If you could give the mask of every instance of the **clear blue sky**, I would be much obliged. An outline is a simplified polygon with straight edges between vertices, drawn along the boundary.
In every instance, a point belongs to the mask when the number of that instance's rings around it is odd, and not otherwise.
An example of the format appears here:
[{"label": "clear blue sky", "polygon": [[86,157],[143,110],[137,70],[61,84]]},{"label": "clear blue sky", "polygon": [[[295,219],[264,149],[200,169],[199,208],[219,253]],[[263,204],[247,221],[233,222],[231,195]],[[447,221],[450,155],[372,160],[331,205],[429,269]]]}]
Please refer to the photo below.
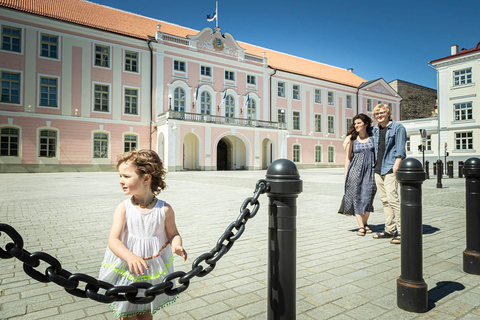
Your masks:
[{"label": "clear blue sky", "polygon": [[[461,48],[474,48],[480,40],[480,0],[459,0],[455,1],[439,0],[362,1],[344,0],[339,1],[291,0],[263,1],[244,0],[240,1],[218,0],[219,26],[223,32],[229,32],[237,40],[346,69],[353,68],[354,73],[369,81],[380,78],[390,81],[398,79],[436,89],[436,72],[426,64],[430,61],[450,55],[450,46],[456,44]],[[206,22],[206,15],[215,12],[215,0],[178,0],[174,1],[128,0],[91,0],[93,2],[198,30],[208,26],[214,28],[215,22]]]}]

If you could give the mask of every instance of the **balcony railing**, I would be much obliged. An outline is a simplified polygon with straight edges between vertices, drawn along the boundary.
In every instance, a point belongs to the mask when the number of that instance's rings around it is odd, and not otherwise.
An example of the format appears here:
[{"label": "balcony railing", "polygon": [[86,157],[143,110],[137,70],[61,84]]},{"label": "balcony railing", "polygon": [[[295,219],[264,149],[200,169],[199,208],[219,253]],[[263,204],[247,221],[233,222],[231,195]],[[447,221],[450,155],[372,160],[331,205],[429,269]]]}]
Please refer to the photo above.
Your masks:
[{"label": "balcony railing", "polygon": [[286,123],[279,122],[275,122],[260,120],[239,118],[235,118],[213,115],[208,115],[170,110],[166,112],[159,115],[159,120],[166,119],[171,119],[189,121],[194,122],[198,122],[220,124],[240,126],[249,127],[257,127],[273,129],[286,130]]}]

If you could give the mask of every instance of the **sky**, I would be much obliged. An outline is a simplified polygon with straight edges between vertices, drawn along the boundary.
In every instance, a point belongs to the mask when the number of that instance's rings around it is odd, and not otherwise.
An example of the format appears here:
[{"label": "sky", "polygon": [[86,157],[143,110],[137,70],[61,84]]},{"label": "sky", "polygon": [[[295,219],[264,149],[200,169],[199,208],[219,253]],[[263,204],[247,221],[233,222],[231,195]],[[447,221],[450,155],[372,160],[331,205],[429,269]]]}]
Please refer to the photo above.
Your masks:
[{"label": "sky", "polygon": [[[455,1],[439,0],[356,1],[350,0],[325,1],[315,0],[279,0],[275,1],[249,0],[236,1],[228,0],[218,0],[218,23],[222,33],[229,32],[236,40],[345,69],[352,68],[354,73],[368,81],[382,78],[389,82],[397,79],[436,89],[436,71],[427,65],[429,61],[449,56],[452,44],[467,49],[475,47],[480,40],[480,0],[459,0]],[[89,0],[96,3],[201,31],[205,27],[215,27],[215,21],[207,23],[206,16],[215,12],[215,0],[178,0],[174,1],[128,0]]]}]

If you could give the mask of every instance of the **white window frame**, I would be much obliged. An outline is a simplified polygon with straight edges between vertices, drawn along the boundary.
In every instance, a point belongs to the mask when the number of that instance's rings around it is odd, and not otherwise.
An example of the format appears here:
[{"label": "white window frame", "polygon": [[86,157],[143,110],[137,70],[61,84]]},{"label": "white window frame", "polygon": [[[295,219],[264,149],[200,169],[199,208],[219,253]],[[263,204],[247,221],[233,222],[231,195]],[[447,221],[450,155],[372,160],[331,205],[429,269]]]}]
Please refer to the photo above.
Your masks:
[{"label": "white window frame", "polygon": [[322,104],[322,90],[320,89],[315,89],[314,95],[314,99],[315,103],[320,104]]},{"label": "white window frame", "polygon": [[327,96],[327,104],[330,106],[335,106],[335,93],[332,91],[328,91]]},{"label": "white window frame", "polygon": [[[60,61],[61,59],[61,38],[60,36],[56,34],[50,33],[41,32],[38,38],[38,56],[40,59],[44,59],[56,61]],[[42,45],[43,41],[42,40],[42,36],[56,37],[57,39],[57,57],[53,58],[49,56],[43,56],[42,53]],[[50,45],[48,51],[50,52]]]},{"label": "white window frame", "polygon": [[[51,159],[58,159],[59,155],[59,130],[55,128],[49,127],[41,127],[43,128],[38,128],[37,133],[37,158],[41,158],[42,159],[46,158]],[[54,136],[55,142],[55,155],[53,156],[44,156],[40,155],[42,145],[40,141],[41,137],[41,132],[43,131],[48,131],[55,132],[55,138]],[[51,137],[47,137],[47,152],[48,154],[48,149],[50,138]]]},{"label": "white window frame", "polygon": [[[256,86],[257,82],[256,80],[256,76],[254,75],[247,74],[247,84],[249,85]],[[252,81],[253,78],[253,83]]]},{"label": "white window frame", "polygon": [[[140,114],[140,89],[139,87],[129,86],[123,86],[122,105],[122,114],[128,116],[139,116]],[[126,90],[136,90],[137,92],[137,112],[136,114],[130,113],[126,113]]]},{"label": "white window frame", "polygon": [[[314,162],[317,163],[322,163],[323,161],[323,149],[322,145],[315,145],[314,148]],[[319,153],[320,161],[317,161],[317,156]],[[317,152],[317,148],[319,148],[319,152]]]},{"label": "white window frame", "polygon": [[[92,113],[105,114],[111,114],[112,110],[112,94],[111,96],[112,85],[109,83],[96,82],[92,82]],[[95,85],[109,86],[108,87],[108,111],[101,111],[95,110]]]},{"label": "white window frame", "polygon": [[[111,45],[100,43],[95,43],[97,42],[93,43],[93,48],[92,52],[93,56],[92,61],[93,67],[103,69],[107,69],[111,70],[112,68],[113,61],[112,56],[113,56],[112,47]],[[96,65],[96,48],[97,44],[99,46],[108,48],[108,66]],[[102,52],[102,56],[103,58],[103,54]]]},{"label": "white window frame", "polygon": [[348,130],[351,124],[353,124],[353,118],[349,117],[347,117],[346,120],[346,130],[348,133]]},{"label": "white window frame", "polygon": [[[208,90],[203,90],[200,94],[200,114],[205,115],[211,115],[212,113],[212,109],[213,103],[212,105],[213,100],[212,95]],[[203,101],[203,96],[208,97],[209,97],[210,101]],[[204,110],[203,114],[202,111],[202,110]],[[207,112],[208,110],[208,114]]]},{"label": "white window frame", "polygon": [[[327,151],[327,162],[330,163],[335,163],[335,147],[331,145],[329,145]],[[331,159],[330,155],[331,157],[332,155],[332,161]]]},{"label": "white window frame", "polygon": [[[53,110],[54,109],[60,109],[60,100],[61,102],[60,95],[61,91],[60,84],[61,84],[60,77],[58,76],[49,75],[45,74],[38,74],[37,76],[37,80],[38,86],[37,84],[38,89],[37,100],[37,107],[40,108],[44,108]],[[41,105],[41,86],[42,88],[41,79],[43,78],[47,78],[56,79],[57,83],[56,90],[57,88],[56,106],[52,107],[52,106]]]},{"label": "white window frame", "polygon": [[[91,150],[92,154],[91,155],[91,159],[98,162],[109,163],[110,161],[111,145],[111,133],[107,131],[103,130],[94,130],[93,132],[92,130],[92,135],[91,140],[92,138]],[[106,134],[107,136],[107,157],[95,157],[95,134],[98,134],[96,133],[102,134]]]},{"label": "white window frame", "polygon": [[406,150],[407,152],[411,152],[411,141],[410,136],[407,136],[406,143]]},{"label": "white window frame", "polygon": [[[1,155],[1,153],[0,152],[0,157],[3,161],[6,159],[16,159],[21,160],[21,153],[22,147],[21,149],[22,139],[22,128],[18,126],[11,124],[5,124],[0,126],[0,136],[2,135],[1,130],[4,129],[13,129],[18,130],[18,135],[16,135],[17,139],[17,155]],[[16,136],[9,133],[5,135],[8,137],[7,147],[8,149],[6,150],[10,151],[10,147],[12,142],[11,143],[10,138]]]},{"label": "white window frame", "polygon": [[[314,128],[316,133],[321,133],[322,131],[322,114],[316,113],[314,116]],[[318,128],[317,123],[318,123],[320,127],[318,131]]]},{"label": "white window frame", "polygon": [[[301,163],[301,145],[297,143],[292,145],[292,161],[295,163]],[[298,147],[298,149],[297,151],[295,147]],[[296,152],[298,152],[298,154],[296,157]]]},{"label": "white window frame", "polygon": [[[140,52],[132,50],[126,49],[124,49],[123,58],[123,71],[129,73],[136,74],[140,74],[140,67],[141,63],[140,62],[141,56]],[[128,53],[132,53],[136,54],[136,65],[137,71],[127,70],[127,58],[127,54],[130,54]],[[128,58],[129,59],[131,59],[132,58]]]},{"label": "white window frame", "polygon": [[[0,69],[0,86],[2,86],[1,82],[3,81],[2,78],[1,74],[4,72],[11,73],[15,73],[20,75],[19,84],[19,103],[15,102],[3,101],[0,100],[0,104],[12,105],[19,106],[23,105],[23,81],[22,83],[23,77],[23,71],[8,69],[4,68]],[[11,98],[11,93],[10,96]]]},{"label": "white window frame", "polygon": [[301,100],[301,86],[298,84],[293,84],[292,87],[292,99],[295,100]]},{"label": "white window frame", "polygon": [[327,134],[335,134],[335,116],[329,115],[327,117]]},{"label": "white window frame", "polygon": [[348,109],[352,109],[353,107],[352,95],[347,95],[346,98],[346,108]]},{"label": "white window frame", "polygon": [[[185,61],[181,60],[174,59],[173,62],[173,71],[175,72],[186,73],[187,71],[187,63]],[[178,68],[177,70],[176,64],[178,64]],[[183,65],[183,69],[182,71],[182,67]]]},{"label": "white window frame", "polygon": [[[201,77],[205,77],[212,78],[213,74],[212,72],[213,68],[210,66],[204,65],[200,65],[200,75]],[[208,69],[210,74],[208,75],[206,75],[202,74],[202,69],[203,67],[206,71]]]},{"label": "white window frame", "polygon": [[[286,123],[287,120],[286,115],[286,109],[284,108],[278,108],[277,111],[277,122],[282,123]],[[280,120],[280,117],[284,119],[281,120],[285,120],[283,122],[278,120]],[[283,116],[280,116],[281,115]]]},{"label": "white window frame", "polygon": [[[139,140],[140,138],[139,134],[132,132],[126,132],[124,133],[123,134],[122,140],[123,142],[123,149],[122,147],[123,152],[127,152],[125,146],[126,142],[126,136],[135,136],[136,138],[136,150],[139,150]],[[130,150],[127,151],[131,151],[131,148]]]},{"label": "white window frame", "polygon": [[466,85],[470,85],[473,83],[472,68],[470,67],[471,68],[466,68],[458,70],[454,70],[452,73],[453,77],[453,87],[463,86]]},{"label": "white window frame", "polygon": [[[286,88],[286,83],[282,81],[278,81],[277,84],[277,97],[285,98]],[[281,84],[283,85],[280,85]]]},{"label": "white window frame", "polygon": [[[292,111],[292,130],[296,130],[297,131],[301,130],[301,112],[297,110],[293,110],[295,111]],[[298,124],[298,128],[295,127],[296,121]],[[298,121],[297,122],[296,119],[297,117],[298,119]],[[298,117],[297,116],[298,114]]]},{"label": "white window frame", "polygon": [[[473,137],[473,133],[472,131],[469,131],[465,132],[456,132],[454,133],[455,145],[455,151],[469,151],[474,150]],[[468,148],[469,145],[471,145],[471,148]],[[460,145],[460,148],[456,148]],[[466,136],[461,136],[464,135]]]},{"label": "white window frame", "polygon": [[367,106],[366,105],[367,109],[367,112],[372,112],[373,110],[373,108],[372,99],[368,99],[366,100]]},{"label": "white window frame", "polygon": [[[236,78],[235,71],[228,70],[224,70],[224,80],[226,81],[230,81],[235,82],[236,80]],[[231,75],[233,79],[230,79],[230,77]],[[227,77],[227,73],[229,77],[228,79]]]},{"label": "white window frame", "polygon": [[[24,30],[24,28],[20,26],[16,26],[12,24],[1,24],[0,27],[0,51],[7,52],[9,53],[23,55],[24,47],[23,40],[25,35]],[[16,51],[3,49],[3,38],[4,34],[3,33],[3,28],[6,27],[16,29],[20,29],[20,51]]]},{"label": "white window frame", "polygon": [[[465,101],[467,102],[456,103],[453,105],[454,119],[455,122],[469,121],[473,120],[473,101]],[[466,110],[465,119],[464,117],[463,119],[462,110]]]}]

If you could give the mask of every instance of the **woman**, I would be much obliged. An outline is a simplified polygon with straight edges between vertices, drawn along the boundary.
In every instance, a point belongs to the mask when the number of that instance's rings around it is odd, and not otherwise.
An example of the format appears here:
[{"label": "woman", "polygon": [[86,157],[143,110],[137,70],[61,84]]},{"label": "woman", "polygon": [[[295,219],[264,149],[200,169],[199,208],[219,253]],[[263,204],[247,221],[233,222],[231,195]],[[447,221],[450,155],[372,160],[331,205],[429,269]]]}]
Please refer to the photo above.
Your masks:
[{"label": "woman", "polygon": [[373,167],[375,162],[374,155],[374,139],[372,135],[372,119],[363,113],[357,115],[353,118],[353,122],[348,131],[349,140],[346,147],[345,170],[345,195],[344,214],[349,215],[355,215],[359,226],[357,235],[363,236],[367,233],[373,233],[368,224],[368,220],[370,213],[374,211],[373,202],[376,191],[376,186],[374,178],[374,171]]}]

